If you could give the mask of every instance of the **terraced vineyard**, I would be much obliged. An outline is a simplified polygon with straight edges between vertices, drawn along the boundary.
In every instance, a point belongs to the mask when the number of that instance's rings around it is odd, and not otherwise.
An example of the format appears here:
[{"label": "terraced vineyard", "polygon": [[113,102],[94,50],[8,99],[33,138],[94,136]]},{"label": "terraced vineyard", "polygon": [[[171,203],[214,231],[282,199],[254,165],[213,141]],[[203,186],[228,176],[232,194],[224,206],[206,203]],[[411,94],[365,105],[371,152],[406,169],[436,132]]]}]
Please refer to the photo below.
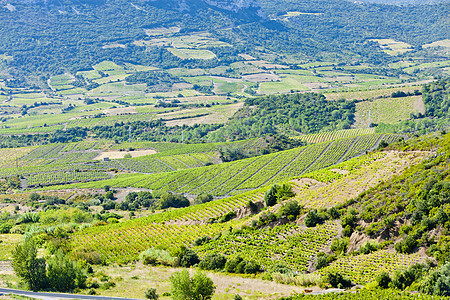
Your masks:
[{"label": "terraced vineyard", "polygon": [[262,230],[244,230],[229,234],[225,236],[195,248],[199,252],[202,257],[213,253],[222,254],[226,256],[240,256],[247,260],[256,260],[266,271],[275,264],[280,263],[300,272],[305,271],[312,257],[324,248],[337,235],[338,231],[337,226],[332,223],[328,223],[311,228],[305,229],[297,225],[292,224],[279,226]]},{"label": "terraced vineyard", "polygon": [[217,196],[231,195],[262,187],[274,183],[283,182],[309,172],[328,167],[374,148],[382,140],[393,141],[398,139],[398,135],[366,135],[361,137],[342,139],[326,143],[321,143],[248,159],[217,165],[173,172],[148,175],[119,175],[113,179],[95,183],[80,184],[75,187],[82,188],[93,188],[108,185],[116,187],[127,187],[148,188],[153,190],[192,194],[207,192]]},{"label": "terraced vineyard", "polygon": [[213,236],[223,230],[222,224],[194,225],[182,225],[158,223],[153,223],[154,218],[150,217],[135,220],[113,226],[109,226],[107,231],[100,227],[92,227],[73,236],[72,243],[76,248],[96,251],[105,259],[109,261],[129,261],[137,258],[139,254],[146,249],[160,245],[171,248],[183,245],[189,246],[198,238],[206,235]]},{"label": "terraced vineyard", "polygon": [[[76,234],[73,238],[72,242],[75,247],[81,249],[92,249],[100,253],[102,257],[110,261],[124,261],[136,259],[139,253],[146,249],[160,245],[170,248],[185,245],[190,247],[197,238],[205,236],[214,236],[224,230],[222,223],[201,225],[200,224],[182,225],[172,224],[160,221],[171,216],[162,214],[159,216],[152,216],[109,227],[107,231],[100,227],[93,227]],[[303,229],[295,225],[279,226],[273,229],[258,231],[238,232],[227,235],[223,238],[195,248],[202,256],[212,253],[222,253],[226,255],[239,255],[247,259],[255,259],[267,269],[273,265],[272,256],[276,254],[280,261],[297,270],[305,270],[309,261],[315,252],[323,248],[337,233],[337,227],[330,223],[307,229]],[[227,224],[234,227],[237,223],[233,221]]]},{"label": "terraced vineyard", "polygon": [[329,266],[323,269],[319,270],[319,273],[323,275],[334,272],[339,272],[344,275],[351,278],[355,283],[362,284],[370,282],[380,273],[384,271],[392,274],[396,270],[406,270],[411,265],[423,262],[418,253],[407,255],[394,252],[390,252],[386,250],[381,250],[369,254],[343,257],[334,262]]}]

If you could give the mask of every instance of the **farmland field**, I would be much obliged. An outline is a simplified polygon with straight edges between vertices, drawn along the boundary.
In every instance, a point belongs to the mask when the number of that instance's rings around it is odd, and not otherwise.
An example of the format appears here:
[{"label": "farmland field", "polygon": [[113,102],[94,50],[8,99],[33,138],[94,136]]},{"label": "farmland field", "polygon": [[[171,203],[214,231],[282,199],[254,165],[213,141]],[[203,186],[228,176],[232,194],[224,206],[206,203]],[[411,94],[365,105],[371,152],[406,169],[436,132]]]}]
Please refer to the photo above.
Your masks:
[{"label": "farmland field", "polygon": [[[105,185],[116,187],[124,187],[149,188],[153,190],[192,194],[210,193],[217,196],[233,194],[262,187],[269,184],[284,182],[292,178],[327,167],[342,161],[364,153],[374,148],[383,139],[389,141],[395,141],[400,136],[392,135],[382,135],[378,134],[342,139],[331,142],[327,142],[248,159],[213,166],[209,166],[192,169],[180,170],[179,163],[171,157],[169,161],[164,161],[165,165],[169,166],[169,170],[179,170],[177,172],[148,175],[118,175],[114,179],[76,185],[77,188],[100,188]],[[145,166],[147,162],[140,160]],[[171,166],[172,161],[177,165]],[[147,166],[152,168],[152,164]]]},{"label": "farmland field", "polygon": [[201,59],[208,60],[216,58],[216,55],[212,52],[208,50],[199,50],[187,49],[169,48],[169,51],[173,54],[183,59]]},{"label": "farmland field", "polygon": [[372,123],[378,124],[383,123],[390,124],[409,119],[411,114],[425,113],[424,105],[420,96],[410,96],[412,97],[390,98],[385,98],[357,103],[356,114],[356,122],[355,126],[359,128],[366,128]]}]

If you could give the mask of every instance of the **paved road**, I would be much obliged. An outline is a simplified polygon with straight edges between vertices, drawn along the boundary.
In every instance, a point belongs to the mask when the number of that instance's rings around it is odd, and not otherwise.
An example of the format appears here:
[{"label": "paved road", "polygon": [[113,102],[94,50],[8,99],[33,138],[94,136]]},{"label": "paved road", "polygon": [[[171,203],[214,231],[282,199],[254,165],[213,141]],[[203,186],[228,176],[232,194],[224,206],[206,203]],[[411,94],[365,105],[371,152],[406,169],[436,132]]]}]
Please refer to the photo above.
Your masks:
[{"label": "paved road", "polygon": [[112,297],[99,296],[81,295],[76,294],[54,293],[49,293],[35,292],[20,290],[12,289],[0,288],[0,295],[5,294],[10,294],[23,295],[35,298],[42,299],[71,299],[94,300],[139,300],[137,299],[128,298]]}]

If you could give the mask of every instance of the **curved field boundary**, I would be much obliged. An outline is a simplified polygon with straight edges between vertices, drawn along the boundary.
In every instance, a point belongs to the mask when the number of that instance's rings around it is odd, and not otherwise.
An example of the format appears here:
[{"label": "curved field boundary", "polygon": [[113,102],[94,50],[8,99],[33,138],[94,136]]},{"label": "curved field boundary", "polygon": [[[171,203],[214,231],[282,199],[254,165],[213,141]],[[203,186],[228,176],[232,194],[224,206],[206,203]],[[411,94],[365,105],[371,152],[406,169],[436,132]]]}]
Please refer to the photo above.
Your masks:
[{"label": "curved field boundary", "polygon": [[319,133],[301,136],[296,138],[303,140],[309,144],[312,144],[324,142],[331,141],[344,138],[354,137],[362,135],[372,134],[375,133],[375,128],[366,128],[362,129],[350,129]]}]

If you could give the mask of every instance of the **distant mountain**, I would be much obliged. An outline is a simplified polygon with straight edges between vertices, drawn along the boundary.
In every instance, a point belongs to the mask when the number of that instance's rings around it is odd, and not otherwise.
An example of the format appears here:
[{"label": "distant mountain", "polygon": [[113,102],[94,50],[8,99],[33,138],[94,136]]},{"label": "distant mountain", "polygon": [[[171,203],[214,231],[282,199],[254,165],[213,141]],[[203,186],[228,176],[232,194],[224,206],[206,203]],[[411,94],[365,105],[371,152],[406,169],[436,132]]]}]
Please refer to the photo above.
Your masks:
[{"label": "distant mountain", "polygon": [[258,0],[145,0],[142,2],[146,2],[151,5],[161,8],[168,9],[177,10],[181,12],[186,12],[193,11],[207,7],[214,9],[231,12],[242,17],[251,18],[251,19],[264,17],[264,14]]},{"label": "distant mountain", "polygon": [[[161,9],[172,10],[182,12],[194,12],[199,9],[210,8],[214,10],[218,10],[231,13],[239,18],[252,19],[265,17],[258,0],[130,0],[129,4],[137,4],[150,5]],[[0,0],[0,3],[18,3],[35,4],[47,6],[87,5],[97,5],[110,4],[114,5],[119,1],[109,0],[10,0]]]}]

